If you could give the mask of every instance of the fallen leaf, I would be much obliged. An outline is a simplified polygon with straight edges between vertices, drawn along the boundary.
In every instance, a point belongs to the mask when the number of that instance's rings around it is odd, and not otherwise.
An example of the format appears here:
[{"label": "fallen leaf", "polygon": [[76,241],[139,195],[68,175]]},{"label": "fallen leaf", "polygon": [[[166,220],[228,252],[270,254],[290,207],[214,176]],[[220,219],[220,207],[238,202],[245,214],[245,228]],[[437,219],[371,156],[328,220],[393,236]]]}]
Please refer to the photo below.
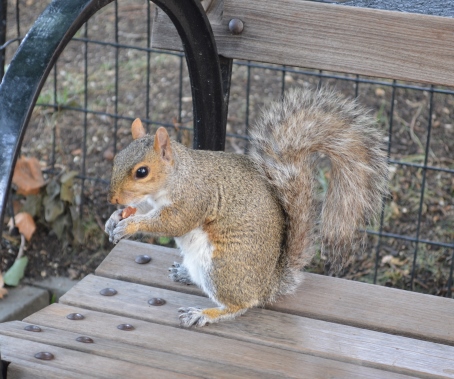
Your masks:
[{"label": "fallen leaf", "polygon": [[49,200],[45,200],[45,219],[47,222],[51,222],[55,221],[58,217],[64,213],[64,204],[61,200],[57,199],[53,199]]},{"label": "fallen leaf", "polygon": [[4,283],[2,275],[0,273],[0,299],[4,299],[2,298],[9,292],[4,288],[2,287],[4,287]]},{"label": "fallen leaf", "polygon": [[24,157],[20,157],[17,161],[14,171],[12,181],[17,187],[17,193],[24,195],[38,194],[40,190],[45,184],[40,165],[38,160],[34,157],[28,158]]},{"label": "fallen leaf", "polygon": [[60,195],[60,199],[64,201],[66,201],[72,204],[74,200],[73,181],[74,177],[79,173],[76,171],[70,171],[62,176],[60,180],[61,184]]},{"label": "fallen leaf", "polygon": [[22,257],[18,259],[17,259],[7,272],[4,274],[3,279],[5,284],[12,286],[17,286],[22,278],[24,277],[25,268],[26,268],[28,262],[28,258],[26,257]]},{"label": "fallen leaf", "polygon": [[[14,217],[14,221],[17,228],[18,228],[20,233],[23,234],[27,241],[31,241],[30,240],[36,230],[36,225],[34,221],[32,216],[28,213],[24,212],[20,212]],[[9,222],[8,221],[8,225],[11,229],[13,227],[13,223],[11,218]]]},{"label": "fallen leaf", "polygon": [[0,299],[3,299],[4,296],[7,295],[8,291],[4,288],[0,288]]},{"label": "fallen leaf", "polygon": [[112,161],[114,158],[114,149],[112,145],[105,150],[103,154],[103,158],[109,161]]}]

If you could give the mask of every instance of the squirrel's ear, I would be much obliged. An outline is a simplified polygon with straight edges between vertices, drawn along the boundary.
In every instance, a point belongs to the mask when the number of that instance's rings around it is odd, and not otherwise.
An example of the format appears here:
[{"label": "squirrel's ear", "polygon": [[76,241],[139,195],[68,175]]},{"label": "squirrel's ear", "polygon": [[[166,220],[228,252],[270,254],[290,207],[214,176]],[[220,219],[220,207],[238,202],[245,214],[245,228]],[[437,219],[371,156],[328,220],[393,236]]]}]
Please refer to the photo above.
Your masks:
[{"label": "squirrel's ear", "polygon": [[131,128],[132,136],[134,140],[140,138],[144,137],[146,134],[145,128],[144,128],[142,123],[140,119],[138,118],[136,118],[133,122]]},{"label": "squirrel's ear", "polygon": [[159,154],[161,158],[167,161],[172,161],[172,153],[170,143],[170,138],[168,134],[166,129],[163,127],[159,127],[161,128],[158,128],[155,135],[154,144],[154,148],[155,152]]}]

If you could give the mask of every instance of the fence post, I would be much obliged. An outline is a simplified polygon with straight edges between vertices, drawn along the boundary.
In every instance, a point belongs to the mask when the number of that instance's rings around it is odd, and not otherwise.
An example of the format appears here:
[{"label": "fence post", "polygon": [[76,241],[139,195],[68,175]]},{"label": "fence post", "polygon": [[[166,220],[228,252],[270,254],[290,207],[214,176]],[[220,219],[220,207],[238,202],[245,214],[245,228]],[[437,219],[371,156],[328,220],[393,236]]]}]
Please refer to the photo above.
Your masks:
[{"label": "fence post", "polygon": [[[7,11],[7,0],[0,0],[0,46],[4,45],[6,41],[6,33]],[[0,82],[1,82],[4,75],[5,57],[5,48],[0,48]]]}]

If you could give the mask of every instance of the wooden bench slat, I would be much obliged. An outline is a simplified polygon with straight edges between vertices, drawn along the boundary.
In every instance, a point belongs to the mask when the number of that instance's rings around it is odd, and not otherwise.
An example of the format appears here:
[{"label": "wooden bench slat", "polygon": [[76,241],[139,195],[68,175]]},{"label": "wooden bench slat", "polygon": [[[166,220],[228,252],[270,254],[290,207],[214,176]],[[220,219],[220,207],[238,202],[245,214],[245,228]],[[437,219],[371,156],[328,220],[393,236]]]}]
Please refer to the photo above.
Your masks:
[{"label": "wooden bench slat", "polygon": [[[204,328],[193,328],[192,330],[283,349],[351,363],[385,369],[409,375],[436,375],[454,378],[454,373],[446,375],[445,370],[454,367],[454,347],[387,334],[359,328],[262,309],[254,309],[232,322],[224,322]],[[178,326],[177,309],[182,306],[194,306],[201,307],[212,306],[211,301],[202,297],[161,289],[94,276],[87,276],[59,300],[65,304],[172,326]],[[148,305],[147,300],[155,295],[169,301],[164,306],[154,307]],[[100,289],[107,287],[115,288],[119,294],[101,300]]]},{"label": "wooden bench slat", "polygon": [[81,379],[80,374],[76,373],[71,373],[67,371],[64,371],[64,377],[62,372],[57,372],[46,370],[44,373],[42,369],[28,367],[14,363],[13,363],[8,366],[7,377],[9,379],[62,379],[63,377],[66,379]]},{"label": "wooden bench slat", "polygon": [[[187,373],[199,377],[221,376],[228,370],[230,378],[264,378],[269,376],[265,369],[271,372],[275,371],[276,364],[284,359],[284,352],[275,349],[263,348],[254,365],[241,365],[236,356],[229,359],[219,359],[214,353],[212,346],[216,346],[217,353],[224,355],[233,350],[231,341],[217,337],[192,333],[174,328],[156,326],[151,328],[147,328],[148,323],[144,322],[138,323],[136,319],[127,321],[136,327],[134,331],[127,332],[118,330],[116,326],[126,322],[122,318],[114,316],[107,320],[102,313],[98,313],[95,317],[91,317],[94,312],[88,314],[82,309],[69,309],[65,306],[64,313],[50,315],[47,311],[45,323],[39,323],[43,331],[38,333],[27,332],[23,329],[28,323],[16,321],[0,325],[0,333],[4,335],[91,354],[139,365],[153,367],[166,371],[170,368],[172,372]],[[88,318],[82,322],[68,322],[65,316],[72,312],[83,312]],[[75,340],[81,336],[88,336],[93,339],[94,343],[80,343]],[[252,351],[250,346],[246,346],[243,352]],[[190,344],[182,344],[182,341],[191,341]],[[299,359],[298,355],[293,353],[294,359]],[[236,345],[241,349],[241,343]],[[191,354],[194,349],[197,354]],[[201,349],[205,355],[200,354]],[[284,369],[281,374],[286,374]]]},{"label": "wooden bench slat", "polygon": [[[283,0],[279,1],[265,0],[218,0],[223,6],[223,15],[221,23],[215,16],[211,19],[219,54],[226,57],[357,74],[385,78],[389,78],[453,86],[454,48],[453,40],[454,30],[454,19],[442,17],[344,6],[300,0]],[[153,34],[153,47],[176,49],[181,48],[181,43],[170,20],[162,11],[158,11]],[[240,18],[244,23],[244,30],[241,35],[233,36],[228,29],[228,23],[233,18]]]},{"label": "wooden bench slat", "polygon": [[[127,362],[84,353],[59,347],[23,339],[0,335],[0,341],[2,349],[2,359],[9,362],[16,364],[22,367],[29,367],[47,374],[48,371],[63,378],[73,375],[75,372],[85,378],[108,378],[115,379],[122,378],[141,379],[150,377],[169,378],[194,378],[190,375],[186,375],[170,371],[133,364]],[[49,352],[53,354],[55,358],[47,361],[43,360],[38,360],[34,356],[37,352]]]},{"label": "wooden bench slat", "polygon": [[[203,292],[196,285],[187,285],[170,280],[168,269],[174,262],[181,262],[182,259],[177,249],[175,249],[131,241],[121,240],[114,248],[98,267],[95,271],[95,275],[100,276],[109,277],[115,279],[163,288],[176,290],[180,292],[204,296]],[[153,258],[148,264],[139,264],[135,263],[135,258],[140,255],[148,255]]]},{"label": "wooden bench slat", "polygon": [[[341,279],[306,273],[305,279],[295,294],[283,298],[267,308],[282,312],[374,330],[447,344],[454,345],[454,323],[448,322],[454,313],[454,301],[448,299]],[[177,250],[130,241],[121,241],[111,252],[96,270],[96,275],[194,294],[203,295],[202,291],[195,286],[189,286],[171,281],[168,277],[167,268],[175,261],[181,260]],[[141,265],[135,263],[134,258],[139,254],[148,254],[153,258],[149,264]]]},{"label": "wooden bench slat", "polygon": [[[159,368],[170,364],[173,371],[186,372],[199,377],[232,378],[253,378],[286,377],[301,378],[303,371],[306,378],[328,375],[339,368],[343,374],[339,377],[346,378],[355,377],[380,378],[384,377],[401,378],[401,376],[369,368],[359,368],[354,365],[248,343],[166,326],[154,324],[132,319],[126,320],[136,327],[135,331],[114,333],[115,342],[107,340],[113,336],[106,335],[106,325],[116,326],[119,322],[125,322],[124,318],[67,306],[56,304],[30,317],[34,324],[45,325],[42,333],[24,334],[20,327],[23,323],[10,324],[8,328],[2,328],[0,333],[17,337],[33,339],[65,347],[72,343],[71,339],[78,335],[90,336],[95,342],[90,345],[84,345],[77,347],[93,354],[109,355],[110,357],[144,365],[152,365]],[[81,322],[65,322],[65,315],[69,312],[83,312],[87,318]],[[164,358],[160,366],[158,361],[165,355],[170,356],[170,362]],[[190,344],[183,341],[191,341]]]}]

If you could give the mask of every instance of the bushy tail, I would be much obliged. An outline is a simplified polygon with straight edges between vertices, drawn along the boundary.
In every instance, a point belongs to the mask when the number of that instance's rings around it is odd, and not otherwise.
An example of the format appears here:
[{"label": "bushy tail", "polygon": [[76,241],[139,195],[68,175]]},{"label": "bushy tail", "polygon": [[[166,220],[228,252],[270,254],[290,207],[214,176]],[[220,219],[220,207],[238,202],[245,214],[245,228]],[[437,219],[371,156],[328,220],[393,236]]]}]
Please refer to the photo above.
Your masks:
[{"label": "bushy tail", "polygon": [[[262,117],[251,132],[251,157],[257,163],[276,190],[287,216],[288,232],[286,245],[288,266],[292,269],[299,269],[310,263],[314,254],[316,238],[319,233],[322,249],[334,269],[339,268],[351,254],[359,240],[358,229],[364,228],[378,213],[381,208],[381,199],[387,192],[387,159],[383,148],[384,136],[376,129],[374,119],[354,101],[344,99],[341,95],[325,89],[314,92],[306,90],[293,90],[288,92],[281,101],[273,104],[263,112]],[[317,200],[317,185],[315,178],[317,154],[327,156],[331,163],[330,183],[320,210]]]}]

